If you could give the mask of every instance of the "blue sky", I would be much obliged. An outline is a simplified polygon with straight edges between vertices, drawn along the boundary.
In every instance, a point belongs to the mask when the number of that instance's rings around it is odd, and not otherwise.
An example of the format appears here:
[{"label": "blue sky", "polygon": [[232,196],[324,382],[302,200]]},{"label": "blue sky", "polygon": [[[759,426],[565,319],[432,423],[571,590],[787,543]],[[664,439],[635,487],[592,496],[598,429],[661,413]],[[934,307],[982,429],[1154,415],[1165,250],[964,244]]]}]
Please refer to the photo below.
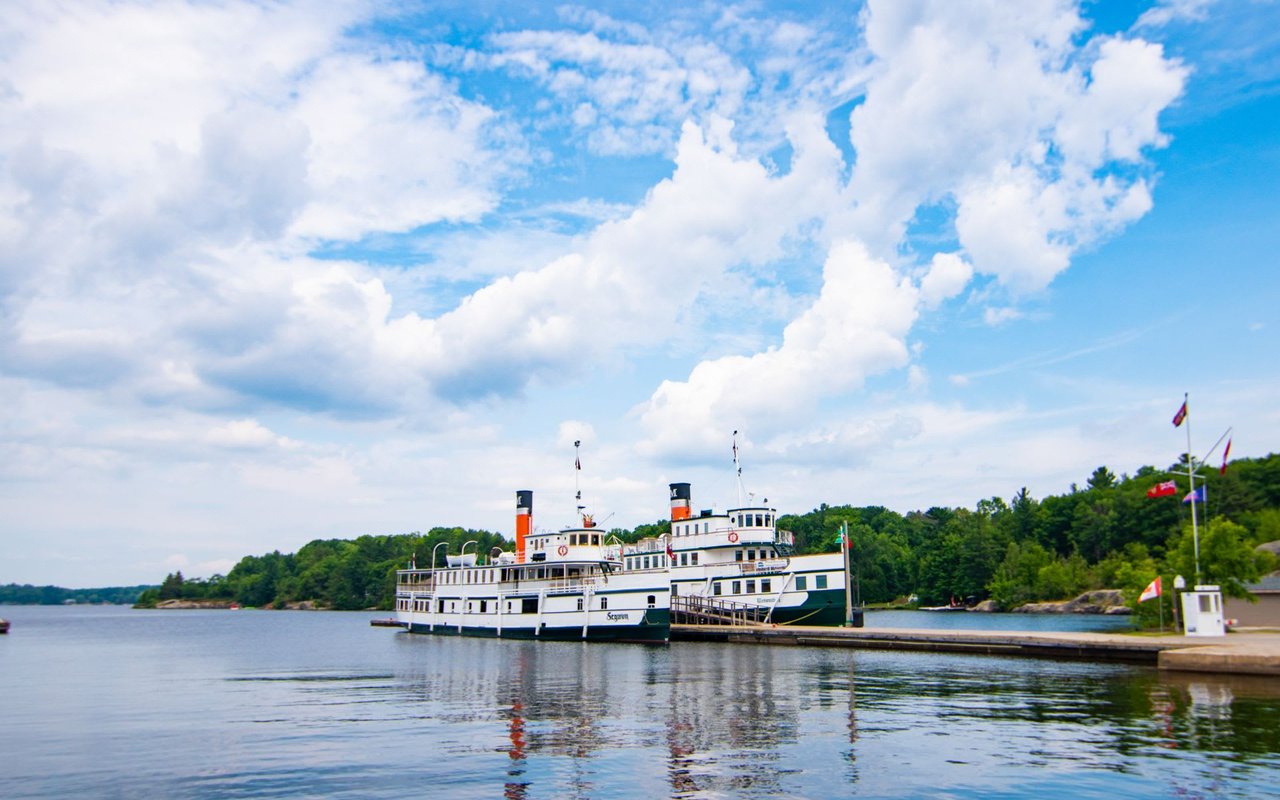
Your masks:
[{"label": "blue sky", "polygon": [[[462,525],[510,532],[514,490],[534,489],[536,525],[553,528],[572,521],[575,477],[596,517],[627,528],[665,515],[668,481],[691,481],[698,508],[736,502],[729,437],[739,434],[746,490],[789,513],[826,503],[881,504],[900,511],[1067,490],[1103,464],[1120,473],[1173,463],[1186,440],[1168,421],[1188,391],[1195,450],[1202,453],[1230,426],[1237,458],[1272,453],[1280,426],[1275,252],[1280,222],[1280,11],[1274,2],[939,2],[699,4],[672,10],[629,3],[18,3],[0,21],[0,391],[0,581],[105,586],[227,571],[242,554],[293,550],[311,539]],[[573,473],[573,440],[583,441],[581,475]]]}]

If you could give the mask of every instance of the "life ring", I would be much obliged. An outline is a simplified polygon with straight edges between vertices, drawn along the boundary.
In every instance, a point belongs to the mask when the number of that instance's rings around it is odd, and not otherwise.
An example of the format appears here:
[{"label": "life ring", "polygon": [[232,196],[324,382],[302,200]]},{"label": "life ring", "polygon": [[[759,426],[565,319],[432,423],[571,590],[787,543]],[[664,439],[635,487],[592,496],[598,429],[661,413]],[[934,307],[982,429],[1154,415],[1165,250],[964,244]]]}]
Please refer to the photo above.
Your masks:
[{"label": "life ring", "polygon": [[735,532],[731,531],[728,535],[728,541],[731,543],[735,543],[739,540],[739,535]]},{"label": "life ring", "polygon": [[557,550],[558,554],[562,557],[566,556],[568,552],[568,547],[565,545],[560,545]]}]

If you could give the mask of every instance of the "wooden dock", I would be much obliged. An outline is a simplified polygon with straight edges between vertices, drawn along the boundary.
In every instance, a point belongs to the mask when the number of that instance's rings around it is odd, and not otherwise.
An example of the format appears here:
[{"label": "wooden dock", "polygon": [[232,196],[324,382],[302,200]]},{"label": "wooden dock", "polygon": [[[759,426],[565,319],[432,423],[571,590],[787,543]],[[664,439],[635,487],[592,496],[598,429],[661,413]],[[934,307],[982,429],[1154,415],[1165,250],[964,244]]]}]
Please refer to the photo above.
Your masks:
[{"label": "wooden dock", "polygon": [[1222,638],[1200,638],[1177,635],[1145,636],[1123,634],[871,628],[848,628],[745,625],[741,626],[672,624],[671,641],[714,641],[768,645],[839,647],[1012,656],[1148,664],[1167,670],[1229,674],[1280,675],[1280,632],[1233,632]]}]

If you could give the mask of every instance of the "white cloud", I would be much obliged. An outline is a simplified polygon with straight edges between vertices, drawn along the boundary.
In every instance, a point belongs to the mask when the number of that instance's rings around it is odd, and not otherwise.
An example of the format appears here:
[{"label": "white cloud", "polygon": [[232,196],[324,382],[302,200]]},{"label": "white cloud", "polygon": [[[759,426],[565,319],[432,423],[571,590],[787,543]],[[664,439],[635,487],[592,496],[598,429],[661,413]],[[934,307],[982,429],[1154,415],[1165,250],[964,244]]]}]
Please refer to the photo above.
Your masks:
[{"label": "white cloud", "polygon": [[972,266],[959,255],[952,253],[939,253],[934,256],[929,269],[920,282],[921,298],[927,308],[933,308],[962,291],[972,277]]},{"label": "white cloud", "polygon": [[290,447],[297,446],[287,438],[278,436],[254,419],[240,419],[230,421],[211,429],[206,438],[209,443],[218,446],[236,449],[257,449],[270,446]]},{"label": "white cloud", "polygon": [[1209,9],[1218,0],[1161,0],[1152,7],[1143,12],[1135,24],[1134,29],[1153,28],[1159,28],[1176,21],[1199,21],[1205,19]]},{"label": "white cloud", "polygon": [[1111,173],[1106,168],[1115,162],[1142,168],[1144,151],[1167,144],[1156,124],[1157,115],[1179,95],[1188,71],[1164,57],[1158,44],[1102,37],[1081,48],[1075,40],[1084,28],[1074,4],[1059,0],[1043,0],[1033,3],[871,3],[867,17],[867,41],[875,58],[865,100],[852,114],[852,142],[858,154],[849,193],[855,208],[844,224],[878,253],[889,253],[900,244],[917,207],[950,196],[957,202],[956,232],[976,271],[993,275],[1016,293],[1041,289],[1066,267],[1073,252],[1141,216],[1150,208],[1150,185],[1142,170]]},{"label": "white cloud", "polygon": [[781,345],[751,356],[729,356],[697,364],[686,381],[664,381],[640,412],[648,437],[641,450],[652,455],[711,451],[723,437],[723,430],[748,419],[762,437],[802,422],[822,398],[859,388],[868,374],[908,364],[908,352],[904,339],[916,319],[919,294],[915,286],[882,261],[871,258],[862,244],[844,241],[834,246],[823,269],[823,289],[813,305],[785,328]]}]

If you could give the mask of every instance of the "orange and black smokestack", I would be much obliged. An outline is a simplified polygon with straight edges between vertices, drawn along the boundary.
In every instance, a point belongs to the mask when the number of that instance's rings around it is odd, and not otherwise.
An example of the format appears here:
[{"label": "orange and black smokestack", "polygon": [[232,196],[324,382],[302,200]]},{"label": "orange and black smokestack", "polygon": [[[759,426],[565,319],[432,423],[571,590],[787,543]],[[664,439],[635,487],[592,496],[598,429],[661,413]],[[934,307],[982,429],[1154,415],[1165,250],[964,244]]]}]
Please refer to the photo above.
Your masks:
[{"label": "orange and black smokestack", "polygon": [[525,562],[525,555],[526,539],[532,532],[533,491],[529,490],[517,490],[516,495],[516,556],[518,564]]},{"label": "orange and black smokestack", "polygon": [[691,515],[691,488],[689,483],[671,483],[670,487],[671,507],[671,521],[687,520]]}]

